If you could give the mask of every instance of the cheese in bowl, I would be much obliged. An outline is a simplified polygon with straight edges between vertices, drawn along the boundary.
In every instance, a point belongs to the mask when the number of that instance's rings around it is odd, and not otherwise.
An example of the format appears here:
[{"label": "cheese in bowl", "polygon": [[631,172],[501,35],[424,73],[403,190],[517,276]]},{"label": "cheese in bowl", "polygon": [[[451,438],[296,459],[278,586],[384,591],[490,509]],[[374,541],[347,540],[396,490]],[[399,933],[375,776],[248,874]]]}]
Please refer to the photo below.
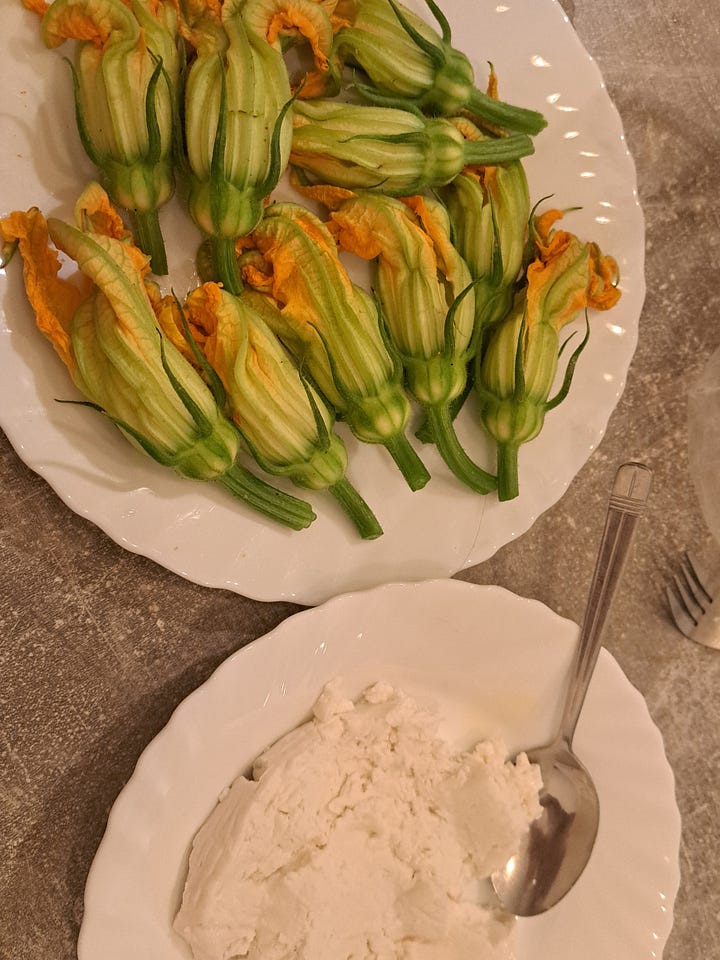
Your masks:
[{"label": "cheese in bowl", "polygon": [[398,689],[382,682],[369,687],[355,703],[342,695],[338,680],[327,685],[314,706],[313,718],[274,743],[255,761],[251,780],[241,775],[229,788],[194,838],[182,902],[173,927],[187,942],[197,960],[510,960],[514,919],[494,906],[486,879],[515,853],[530,822],[539,815],[540,772],[522,755],[509,763],[503,743],[485,740],[469,751],[456,751],[438,735],[440,718]]}]

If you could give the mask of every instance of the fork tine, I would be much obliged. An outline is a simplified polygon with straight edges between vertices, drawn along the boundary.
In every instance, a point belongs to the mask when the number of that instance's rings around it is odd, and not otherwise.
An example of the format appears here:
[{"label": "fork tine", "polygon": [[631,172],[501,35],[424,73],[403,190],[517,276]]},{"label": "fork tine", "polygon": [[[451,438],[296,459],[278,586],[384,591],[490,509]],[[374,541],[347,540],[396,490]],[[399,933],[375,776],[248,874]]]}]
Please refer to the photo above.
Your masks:
[{"label": "fork tine", "polygon": [[[708,603],[712,603],[713,599],[710,589],[709,580],[694,554],[687,551],[684,554],[685,560],[691,571],[693,579],[705,599]],[[702,600],[697,600],[704,606]]]},{"label": "fork tine", "polygon": [[682,595],[688,604],[688,608],[695,619],[699,619],[712,602],[698,578],[694,568],[686,555],[680,564],[681,581],[685,591]]},{"label": "fork tine", "polygon": [[700,604],[696,602],[694,594],[689,587],[685,578],[675,574],[673,580],[678,594],[689,616],[697,623],[702,616],[704,609]]},{"label": "fork tine", "polygon": [[678,568],[665,590],[672,618],[679,631],[691,640],[710,648],[720,649],[720,614],[714,613],[713,608],[717,609],[717,604],[713,604],[713,595],[720,590],[720,569],[708,576],[706,568],[689,551],[685,551]]},{"label": "fork tine", "polygon": [[[697,621],[692,617],[684,603],[676,592],[668,586],[666,589],[666,594],[673,619],[678,629],[687,637],[691,637],[694,630],[697,626]],[[677,576],[675,580],[677,584]]]}]

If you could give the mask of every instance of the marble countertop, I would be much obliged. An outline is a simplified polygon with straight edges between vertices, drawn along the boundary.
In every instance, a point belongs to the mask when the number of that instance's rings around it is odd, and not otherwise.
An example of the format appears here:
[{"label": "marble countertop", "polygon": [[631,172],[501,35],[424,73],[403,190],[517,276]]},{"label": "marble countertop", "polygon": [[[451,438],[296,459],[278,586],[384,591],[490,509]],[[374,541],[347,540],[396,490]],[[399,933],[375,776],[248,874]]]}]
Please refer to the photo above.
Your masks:
[{"label": "marble countertop", "polygon": [[[655,483],[648,516],[636,536],[635,555],[608,628],[606,645],[643,696],[662,735],[675,777],[683,827],[680,861],[682,879],[665,960],[706,960],[720,953],[720,655],[683,639],[670,623],[662,590],[683,548],[719,553],[706,531],[688,472],[686,441],[686,390],[720,340],[720,295],[714,273],[720,251],[720,28],[716,0],[634,0],[567,0],[562,4],[590,54],[597,60],[621,117],[637,167],[640,197],[647,221],[647,293],[638,346],[624,392],[601,443],[558,504],[539,518],[527,534],[459,577],[475,583],[497,583],[521,595],[539,599],[564,616],[580,620],[611,478],[618,463],[637,457],[654,468]],[[95,527],[66,508],[43,480],[27,469],[3,436],[0,440],[0,829],[0,956],[23,960],[73,958],[81,916],[85,878],[112,804],[144,748],[166,722],[174,708],[234,650],[261,635],[300,608],[287,603],[263,603],[195,585],[116,545]]]}]

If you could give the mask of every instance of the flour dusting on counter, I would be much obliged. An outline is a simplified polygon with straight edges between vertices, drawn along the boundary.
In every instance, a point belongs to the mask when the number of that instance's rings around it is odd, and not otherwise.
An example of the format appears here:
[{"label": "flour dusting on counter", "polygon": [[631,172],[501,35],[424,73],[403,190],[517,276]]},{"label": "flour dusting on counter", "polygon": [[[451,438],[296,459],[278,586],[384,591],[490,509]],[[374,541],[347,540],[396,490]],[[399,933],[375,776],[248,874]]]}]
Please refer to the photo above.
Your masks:
[{"label": "flour dusting on counter", "polygon": [[514,853],[530,821],[539,815],[539,772],[522,756],[514,763],[506,762],[504,744],[487,740],[468,752],[456,752],[438,736],[439,718],[400,691],[382,682],[368,688],[355,704],[341,695],[338,680],[326,686],[315,706],[313,719],[287,734],[257,758],[252,781],[240,776],[230,787],[194,839],[181,908],[173,924],[201,960],[511,960],[513,918],[484,902],[485,879]]}]

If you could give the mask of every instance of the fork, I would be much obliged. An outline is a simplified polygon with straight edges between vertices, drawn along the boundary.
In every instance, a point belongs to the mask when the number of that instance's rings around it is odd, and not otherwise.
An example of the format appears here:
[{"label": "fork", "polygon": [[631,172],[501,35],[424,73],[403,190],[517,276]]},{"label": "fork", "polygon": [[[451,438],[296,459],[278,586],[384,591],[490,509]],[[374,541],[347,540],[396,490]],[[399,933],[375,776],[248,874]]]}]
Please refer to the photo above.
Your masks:
[{"label": "fork", "polygon": [[679,630],[687,637],[698,643],[713,649],[720,649],[720,604],[714,604],[713,599],[720,586],[720,570],[712,574],[705,570],[695,556],[686,551],[680,563],[679,572],[673,576],[673,585],[665,587],[672,617]]}]

